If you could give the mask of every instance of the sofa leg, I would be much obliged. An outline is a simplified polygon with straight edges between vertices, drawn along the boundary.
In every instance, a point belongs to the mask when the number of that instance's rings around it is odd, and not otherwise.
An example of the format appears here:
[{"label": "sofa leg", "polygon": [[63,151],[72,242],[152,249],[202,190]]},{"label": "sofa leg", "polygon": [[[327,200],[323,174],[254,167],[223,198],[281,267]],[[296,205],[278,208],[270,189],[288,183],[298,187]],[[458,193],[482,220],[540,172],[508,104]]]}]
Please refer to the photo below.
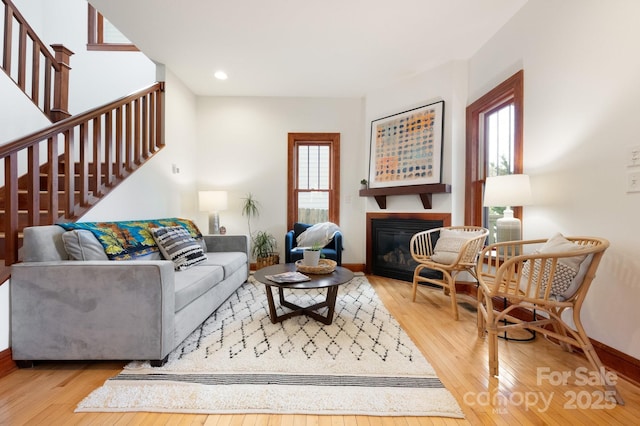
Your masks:
[{"label": "sofa leg", "polygon": [[166,357],[160,360],[150,360],[150,363],[151,367],[161,367],[167,362],[169,355],[166,356]]},{"label": "sofa leg", "polygon": [[21,369],[28,368],[33,368],[34,366],[34,361],[30,360],[14,360],[15,363],[17,367]]}]

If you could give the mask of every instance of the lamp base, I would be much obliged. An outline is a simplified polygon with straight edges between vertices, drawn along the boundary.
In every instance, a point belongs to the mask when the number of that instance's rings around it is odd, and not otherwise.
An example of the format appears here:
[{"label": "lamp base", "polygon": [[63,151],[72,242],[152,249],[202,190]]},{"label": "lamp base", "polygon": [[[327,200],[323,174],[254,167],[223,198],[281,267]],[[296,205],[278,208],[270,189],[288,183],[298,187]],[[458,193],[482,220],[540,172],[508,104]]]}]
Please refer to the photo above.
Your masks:
[{"label": "lamp base", "polygon": [[521,223],[519,219],[515,218],[499,218],[496,222],[496,228],[497,234],[496,236],[497,242],[513,241],[517,241],[521,239]]},{"label": "lamp base", "polygon": [[[518,241],[521,240],[521,222],[518,218],[514,218],[511,210],[511,216],[505,210],[505,217],[497,219],[496,224],[496,242]],[[519,255],[519,248],[516,246],[514,255]],[[499,250],[503,252],[503,247]],[[505,253],[502,252],[501,255]]]},{"label": "lamp base", "polygon": [[214,235],[216,234],[220,234],[220,229],[219,214],[216,212],[214,212],[209,215],[209,233]]}]

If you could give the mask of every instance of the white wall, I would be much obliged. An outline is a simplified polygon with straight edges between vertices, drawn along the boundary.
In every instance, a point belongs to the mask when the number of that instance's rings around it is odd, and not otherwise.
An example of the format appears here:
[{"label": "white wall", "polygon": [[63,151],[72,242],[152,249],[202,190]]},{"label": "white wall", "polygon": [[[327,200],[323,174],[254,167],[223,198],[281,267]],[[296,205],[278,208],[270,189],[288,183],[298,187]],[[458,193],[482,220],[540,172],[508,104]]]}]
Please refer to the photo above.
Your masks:
[{"label": "white wall", "polygon": [[626,193],[628,147],[639,145],[640,85],[639,27],[640,3],[622,0],[607,1],[593,0],[538,0],[530,2],[490,41],[470,60],[469,103],[520,68],[524,68],[524,169],[531,177],[534,205],[524,209],[524,238],[546,237],[557,231],[570,235],[593,235],[608,238],[612,243],[604,257],[581,314],[588,334],[593,338],[636,358],[640,358],[640,312],[635,304],[640,298],[640,259],[638,215],[640,208],[640,193]]},{"label": "white wall", "polygon": [[[464,218],[464,127],[466,98],[467,62],[455,61],[446,64],[402,82],[367,94],[366,105],[365,139],[360,143],[367,154],[362,159],[364,170],[368,170],[370,138],[371,134],[371,121],[387,116],[441,100],[445,101],[444,113],[442,172],[442,182],[452,186],[452,194],[434,194],[432,198],[432,209],[425,211],[418,195],[396,196],[387,196],[387,212],[401,212],[452,213],[452,224],[461,225]],[[366,210],[374,212],[380,210],[374,198],[368,196]]]},{"label": "white wall", "polygon": [[[340,226],[344,234],[345,250],[343,256],[343,263],[361,263],[365,260],[361,244],[364,239],[362,220],[364,212],[364,200],[358,196],[360,178],[364,175],[363,157],[367,156],[363,148],[363,107],[361,99],[308,99],[304,98],[218,97],[199,97],[197,110],[198,138],[197,168],[198,172],[198,190],[227,190],[229,195],[228,210],[220,213],[221,224],[232,234],[248,234],[246,218],[241,215],[242,198],[251,192],[261,205],[261,216],[252,223],[252,231],[261,230],[267,231],[276,236],[282,257],[287,215],[287,136],[289,132],[337,132],[341,134],[341,162],[340,166],[341,186]],[[199,213],[197,220],[202,229],[207,229],[207,213]]]},{"label": "white wall", "polygon": [[[35,130],[46,127],[51,124],[49,120],[25,95],[18,87],[4,72],[0,72],[0,118],[0,145],[6,144]],[[0,178],[4,183],[4,173]]]},{"label": "white wall", "polygon": [[[165,77],[166,84],[165,101],[165,140],[166,146],[139,169],[121,185],[117,187],[97,205],[81,218],[82,221],[117,220],[174,217],[195,218],[197,203],[195,193],[196,171],[194,165],[196,161],[196,97],[171,71],[167,71]],[[173,174],[173,164],[181,171]]]},{"label": "white wall", "polygon": [[[86,50],[88,21],[86,0],[58,0],[54,1],[41,0],[46,11],[45,30],[46,38],[54,43],[61,43],[75,53],[70,59],[71,64],[69,92],[69,111],[74,115],[117,99],[154,83],[156,68],[154,63],[143,54],[139,52],[107,51],[90,51]],[[62,21],[66,25],[59,25]]]}]

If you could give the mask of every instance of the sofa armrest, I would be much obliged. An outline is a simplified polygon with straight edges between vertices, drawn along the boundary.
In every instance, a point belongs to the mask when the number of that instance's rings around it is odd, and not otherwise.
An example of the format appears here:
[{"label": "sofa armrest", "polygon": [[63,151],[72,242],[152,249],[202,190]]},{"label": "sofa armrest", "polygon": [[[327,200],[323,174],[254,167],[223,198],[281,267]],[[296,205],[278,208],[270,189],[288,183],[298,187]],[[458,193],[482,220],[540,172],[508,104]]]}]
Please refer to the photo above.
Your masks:
[{"label": "sofa armrest", "polygon": [[52,261],[48,262],[26,262],[13,265],[10,285],[12,354],[15,360],[131,359],[162,359],[174,348],[175,287],[173,263],[169,261]]}]

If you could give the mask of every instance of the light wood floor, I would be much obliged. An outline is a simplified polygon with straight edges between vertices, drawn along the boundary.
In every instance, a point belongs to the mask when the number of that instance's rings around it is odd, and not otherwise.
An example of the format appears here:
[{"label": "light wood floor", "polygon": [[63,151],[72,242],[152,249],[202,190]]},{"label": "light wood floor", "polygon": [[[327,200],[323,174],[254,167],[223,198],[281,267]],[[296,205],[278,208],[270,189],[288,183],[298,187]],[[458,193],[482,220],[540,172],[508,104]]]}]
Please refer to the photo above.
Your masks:
[{"label": "light wood floor", "polygon": [[[562,373],[575,375],[577,368],[589,366],[580,355],[563,352],[559,347],[540,337],[531,343],[499,342],[500,378],[488,378],[486,340],[476,337],[475,314],[471,310],[460,307],[460,321],[451,320],[449,299],[439,290],[425,287],[419,289],[417,303],[411,303],[409,283],[371,276],[370,281],[387,307],[402,325],[435,369],[445,385],[457,399],[466,416],[466,420],[428,417],[305,416],[301,415],[194,415],[147,413],[73,413],[76,404],[91,391],[119,372],[123,364],[118,362],[72,363],[43,363],[32,369],[18,370],[0,380],[0,425],[195,425],[392,425],[495,424],[514,425],[545,424],[626,425],[637,424],[640,414],[640,388],[622,379],[618,380],[618,388],[626,402],[625,406],[608,407],[600,398],[602,387],[596,386],[556,385],[545,378]],[[539,369],[546,369],[550,374],[538,374]],[[550,401],[547,407],[540,398]]]}]

